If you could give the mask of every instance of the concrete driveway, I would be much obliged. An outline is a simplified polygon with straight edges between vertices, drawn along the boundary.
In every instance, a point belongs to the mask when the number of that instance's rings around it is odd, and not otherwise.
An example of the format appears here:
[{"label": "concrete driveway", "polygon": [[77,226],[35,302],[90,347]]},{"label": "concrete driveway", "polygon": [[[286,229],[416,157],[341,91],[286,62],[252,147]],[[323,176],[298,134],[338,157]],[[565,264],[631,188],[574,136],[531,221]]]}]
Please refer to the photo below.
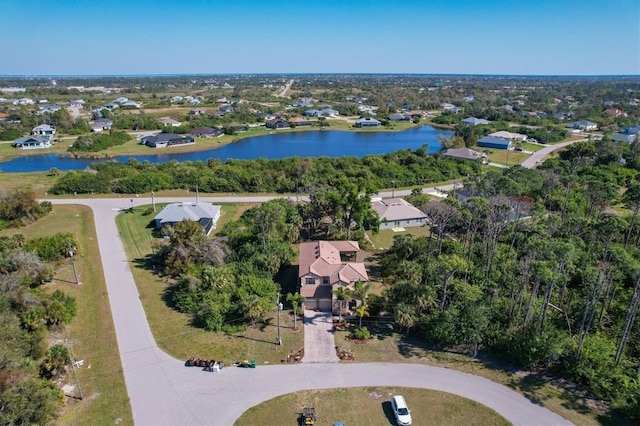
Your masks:
[{"label": "concrete driveway", "polygon": [[304,356],[302,360],[303,363],[335,363],[340,361],[336,354],[335,347],[333,324],[332,315],[330,312],[318,312],[310,310],[304,310]]},{"label": "concrete driveway", "polygon": [[[55,204],[80,204],[89,206],[93,210],[98,240],[126,386],[132,409],[134,422],[138,425],[230,425],[248,408],[279,395],[301,390],[369,386],[406,386],[435,389],[467,397],[493,409],[513,424],[522,425],[554,425],[569,424],[565,419],[508,388],[480,377],[451,370],[418,364],[359,363],[347,364],[328,362],[288,365],[260,366],[255,369],[225,368],[218,373],[207,373],[196,367],[184,367],[184,360],[173,359],[158,348],[149,327],[115,222],[115,217],[121,210],[131,207],[130,197],[113,199],[83,199],[50,200]],[[216,198],[200,197],[203,202],[258,202],[265,201],[271,197],[224,197]],[[150,198],[135,198],[134,205],[151,204]],[[155,202],[187,201],[179,198],[159,199]]]}]

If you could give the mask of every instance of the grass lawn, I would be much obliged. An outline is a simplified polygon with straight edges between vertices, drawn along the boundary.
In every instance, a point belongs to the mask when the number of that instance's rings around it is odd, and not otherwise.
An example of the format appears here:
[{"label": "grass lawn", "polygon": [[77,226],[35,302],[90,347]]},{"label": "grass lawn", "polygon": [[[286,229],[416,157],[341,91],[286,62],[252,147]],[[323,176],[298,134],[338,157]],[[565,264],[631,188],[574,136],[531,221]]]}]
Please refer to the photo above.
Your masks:
[{"label": "grass lawn", "polygon": [[508,165],[513,165],[520,164],[531,155],[524,153],[516,151],[509,151],[501,149],[495,149],[475,147],[473,148],[481,152],[487,151],[489,154],[488,161],[491,162]]},{"label": "grass lawn", "polygon": [[265,402],[246,411],[234,425],[238,426],[251,425],[296,424],[304,406],[314,407],[317,415],[317,425],[331,425],[339,421],[351,426],[371,426],[396,424],[390,401],[393,395],[403,395],[411,412],[413,424],[420,425],[508,425],[508,422],[494,411],[476,402],[456,395],[430,390],[399,387],[366,387],[364,388],[341,388],[325,390],[317,390],[298,392],[281,396]]},{"label": "grass lawn", "polygon": [[[149,206],[140,206],[135,208],[133,213],[124,212],[117,217],[117,223],[129,258],[133,264],[132,270],[151,329],[158,345],[174,357],[185,360],[192,356],[222,360],[226,363],[247,359],[256,359],[259,364],[281,363],[289,353],[297,351],[303,347],[304,338],[302,330],[293,331],[294,319],[289,310],[282,311],[280,317],[282,346],[275,345],[277,333],[277,317],[275,312],[270,312],[264,320],[242,332],[235,333],[231,335],[206,331],[192,326],[190,315],[180,313],[168,306],[165,300],[165,291],[170,283],[167,278],[157,274],[147,266],[151,248],[151,230],[148,226],[154,215],[143,215],[143,211]],[[219,229],[227,222],[240,216],[251,205],[222,204],[222,216],[218,224]],[[294,284],[294,274],[283,281]],[[294,290],[290,287],[283,288],[283,294]],[[300,318],[297,327],[301,327]]]},{"label": "grass lawn", "polygon": [[598,414],[588,408],[586,399],[581,399],[553,385],[547,377],[540,377],[534,374],[525,374],[520,371],[510,370],[508,366],[496,364],[493,359],[475,358],[462,354],[431,349],[420,339],[405,334],[406,330],[399,330],[390,322],[368,320],[365,316],[363,323],[371,332],[372,337],[366,344],[356,343],[346,339],[353,329],[335,332],[335,341],[337,345],[350,350],[354,353],[357,362],[381,362],[422,363],[440,367],[449,368],[484,377],[495,382],[505,384],[576,424],[585,425],[599,425]]},{"label": "grass lawn", "polygon": [[[108,424],[133,425],[133,420],[125,385],[102,267],[102,263],[93,261],[100,257],[92,214],[88,207],[78,206],[54,206],[53,212],[35,223],[19,229],[3,230],[0,234],[5,235],[20,233],[29,238],[55,235],[60,232],[71,232],[78,243],[78,255],[76,259],[76,267],[81,285],[76,285],[72,267],[69,262],[63,263],[58,270],[52,283],[46,286],[47,291],[62,290],[74,296],[77,302],[77,315],[63,333],[52,334],[51,339],[61,341],[67,338],[76,360],[84,360],[84,365],[78,369],[79,381],[85,399],[68,398],[57,424],[71,425]],[[65,384],[76,385],[70,373],[65,379]],[[73,390],[68,393],[78,397],[78,390]]]},{"label": "grass lawn", "polygon": [[420,237],[429,235],[429,226],[421,226],[419,227],[406,227],[404,231],[395,232],[391,229],[380,230],[376,235],[367,230],[367,235],[372,243],[375,251],[380,251],[388,249],[393,245],[393,241],[396,236],[408,234],[416,237]]}]

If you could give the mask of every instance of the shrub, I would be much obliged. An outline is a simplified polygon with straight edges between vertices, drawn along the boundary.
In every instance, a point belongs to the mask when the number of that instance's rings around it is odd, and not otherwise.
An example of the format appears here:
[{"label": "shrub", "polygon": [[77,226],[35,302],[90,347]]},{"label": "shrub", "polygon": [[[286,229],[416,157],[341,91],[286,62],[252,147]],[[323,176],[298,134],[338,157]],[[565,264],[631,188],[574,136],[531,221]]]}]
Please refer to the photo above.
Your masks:
[{"label": "shrub", "polygon": [[353,332],[352,337],[357,340],[368,340],[371,338],[371,334],[367,328],[368,327],[363,327],[357,329]]}]

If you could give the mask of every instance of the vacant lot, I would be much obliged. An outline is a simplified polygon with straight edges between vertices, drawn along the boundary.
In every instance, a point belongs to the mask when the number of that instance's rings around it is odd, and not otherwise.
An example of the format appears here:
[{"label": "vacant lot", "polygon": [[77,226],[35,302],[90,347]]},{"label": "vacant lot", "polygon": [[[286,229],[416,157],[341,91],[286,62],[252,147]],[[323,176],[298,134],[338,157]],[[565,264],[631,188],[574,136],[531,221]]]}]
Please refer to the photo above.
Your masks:
[{"label": "vacant lot", "polygon": [[3,230],[0,234],[5,235],[20,233],[30,238],[54,235],[61,232],[71,232],[78,243],[78,254],[76,264],[80,285],[76,285],[72,265],[68,262],[61,264],[52,283],[46,286],[45,291],[50,292],[59,289],[73,295],[77,302],[77,315],[63,333],[55,333],[50,336],[52,342],[67,340],[76,359],[84,361],[84,365],[78,369],[79,380],[84,399],[77,398],[80,394],[71,375],[66,376],[64,384],[71,386],[66,392],[69,396],[58,423],[66,425],[110,424],[131,425],[133,421],[125,386],[105,282],[101,262],[95,262],[99,255],[93,217],[90,208],[79,206],[59,206],[54,206],[53,212],[35,223],[23,228]]},{"label": "vacant lot", "polygon": [[315,407],[317,417],[317,425],[331,425],[339,421],[351,426],[394,425],[395,420],[390,403],[391,396],[400,394],[404,396],[411,412],[414,425],[508,425],[509,423],[494,411],[474,401],[446,393],[422,389],[395,387],[368,387],[366,388],[345,388],[299,392],[278,397],[250,409],[236,422],[236,426],[253,425],[295,424],[305,406]]}]

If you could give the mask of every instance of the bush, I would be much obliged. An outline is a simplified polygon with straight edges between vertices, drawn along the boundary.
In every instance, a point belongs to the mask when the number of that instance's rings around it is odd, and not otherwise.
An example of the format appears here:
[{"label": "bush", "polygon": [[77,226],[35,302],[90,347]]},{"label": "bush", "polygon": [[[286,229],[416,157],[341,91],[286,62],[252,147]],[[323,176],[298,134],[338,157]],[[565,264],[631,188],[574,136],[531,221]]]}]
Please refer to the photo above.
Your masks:
[{"label": "bush", "polygon": [[367,328],[368,327],[363,327],[357,329],[353,332],[352,337],[357,340],[368,340],[371,338],[371,334]]},{"label": "bush", "polygon": [[120,131],[109,134],[96,134],[88,136],[82,136],[77,138],[77,139],[69,149],[70,151],[85,152],[95,152],[103,150],[113,146],[122,145],[131,139],[129,135],[125,132]]}]

